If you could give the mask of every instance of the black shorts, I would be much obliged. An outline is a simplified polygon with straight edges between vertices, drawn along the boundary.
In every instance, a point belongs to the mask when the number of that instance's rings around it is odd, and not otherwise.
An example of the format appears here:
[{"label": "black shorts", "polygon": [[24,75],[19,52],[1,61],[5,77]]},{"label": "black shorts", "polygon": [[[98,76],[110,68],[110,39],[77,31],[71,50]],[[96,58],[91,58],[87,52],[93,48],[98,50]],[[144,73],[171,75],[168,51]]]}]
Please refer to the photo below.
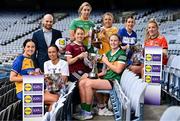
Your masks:
[{"label": "black shorts", "polygon": [[110,79],[108,80],[112,88],[113,88],[113,80]]},{"label": "black shorts", "polygon": [[70,73],[69,80],[69,81],[74,82],[79,80],[84,73],[81,71],[77,72]]}]

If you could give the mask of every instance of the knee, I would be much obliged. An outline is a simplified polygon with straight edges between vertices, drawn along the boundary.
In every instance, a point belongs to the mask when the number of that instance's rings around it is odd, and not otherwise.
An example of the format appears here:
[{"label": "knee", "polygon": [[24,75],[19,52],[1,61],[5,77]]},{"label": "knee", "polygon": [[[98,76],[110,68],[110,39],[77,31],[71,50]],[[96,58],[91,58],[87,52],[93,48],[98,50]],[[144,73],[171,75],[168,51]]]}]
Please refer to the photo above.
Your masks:
[{"label": "knee", "polygon": [[92,84],[91,81],[87,81],[85,84],[85,88],[92,88]]},{"label": "knee", "polygon": [[79,83],[79,88],[84,87],[84,86],[86,82],[86,80],[81,80]]}]

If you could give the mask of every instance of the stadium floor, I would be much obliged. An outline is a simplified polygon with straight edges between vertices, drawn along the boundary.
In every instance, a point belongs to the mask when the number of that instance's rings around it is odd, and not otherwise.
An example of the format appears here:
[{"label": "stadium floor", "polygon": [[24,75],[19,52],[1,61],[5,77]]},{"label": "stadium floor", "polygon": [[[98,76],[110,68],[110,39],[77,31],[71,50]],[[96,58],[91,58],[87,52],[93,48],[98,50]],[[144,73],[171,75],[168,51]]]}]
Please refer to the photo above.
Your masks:
[{"label": "stadium floor", "polygon": [[[145,105],[144,108],[144,121],[159,121],[161,116],[162,116],[163,112],[168,108],[168,105],[166,104],[162,104],[164,105],[158,105],[160,106],[154,105]],[[109,117],[103,116],[97,116],[97,115],[91,120],[88,121],[114,121],[114,120],[113,116]]]}]

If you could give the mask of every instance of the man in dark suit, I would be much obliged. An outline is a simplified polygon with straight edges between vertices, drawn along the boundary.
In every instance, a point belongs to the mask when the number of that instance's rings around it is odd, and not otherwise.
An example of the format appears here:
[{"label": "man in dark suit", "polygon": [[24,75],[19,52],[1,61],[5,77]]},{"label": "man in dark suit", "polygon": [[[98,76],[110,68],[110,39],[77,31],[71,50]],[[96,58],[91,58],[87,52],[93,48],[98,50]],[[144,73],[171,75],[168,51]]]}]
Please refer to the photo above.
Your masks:
[{"label": "man in dark suit", "polygon": [[33,54],[33,59],[36,66],[40,68],[43,73],[44,71],[44,62],[48,60],[49,60],[48,53],[47,49],[49,48],[47,47],[53,44],[55,44],[55,42],[57,39],[62,37],[62,35],[60,31],[52,28],[53,22],[53,16],[51,14],[47,14],[43,17],[42,22],[42,29],[41,29],[33,34],[33,40],[35,40],[36,44],[36,51],[34,55]]}]

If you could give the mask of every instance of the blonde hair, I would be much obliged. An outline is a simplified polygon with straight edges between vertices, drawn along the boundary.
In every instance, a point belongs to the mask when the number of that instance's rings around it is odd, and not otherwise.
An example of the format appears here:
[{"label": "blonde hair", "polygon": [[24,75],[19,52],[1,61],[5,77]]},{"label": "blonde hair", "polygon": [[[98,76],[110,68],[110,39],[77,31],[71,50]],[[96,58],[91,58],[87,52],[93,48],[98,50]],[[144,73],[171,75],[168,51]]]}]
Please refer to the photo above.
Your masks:
[{"label": "blonde hair", "polygon": [[102,18],[103,20],[106,15],[109,16],[114,20],[114,17],[112,13],[111,12],[107,12],[103,14]]},{"label": "blonde hair", "polygon": [[154,18],[151,18],[148,22],[146,29],[145,37],[145,41],[146,41],[151,38],[150,37],[148,30],[148,26],[150,23],[154,23],[157,28],[158,32],[157,34],[157,38],[160,34],[159,31],[159,26],[157,22]]},{"label": "blonde hair", "polygon": [[81,13],[82,9],[86,6],[90,7],[90,13],[92,9],[92,8],[90,4],[87,2],[83,2],[79,8],[78,10],[79,16]]}]

